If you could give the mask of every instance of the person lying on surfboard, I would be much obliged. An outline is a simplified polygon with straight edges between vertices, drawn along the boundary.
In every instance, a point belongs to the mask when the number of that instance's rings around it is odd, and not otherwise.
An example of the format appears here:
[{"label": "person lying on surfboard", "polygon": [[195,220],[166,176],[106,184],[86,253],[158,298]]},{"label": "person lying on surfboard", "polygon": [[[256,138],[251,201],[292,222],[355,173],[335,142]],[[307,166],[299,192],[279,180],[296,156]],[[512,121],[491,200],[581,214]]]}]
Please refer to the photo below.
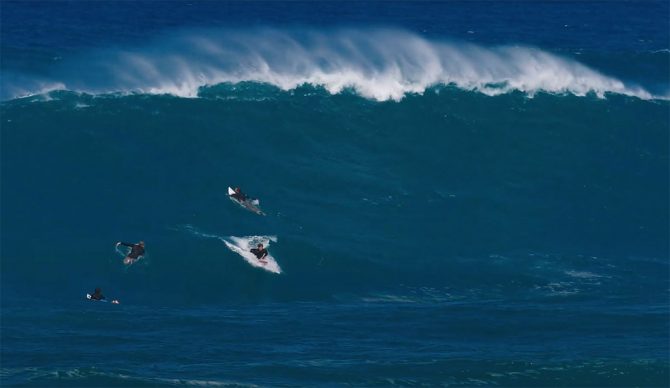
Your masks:
[{"label": "person lying on surfboard", "polygon": [[[95,290],[93,294],[91,294],[87,295],[89,300],[102,301],[106,301],[105,297],[102,293],[100,288],[95,288]],[[114,299],[110,302],[113,304],[119,304],[119,300]]]},{"label": "person lying on surfboard", "polygon": [[243,193],[241,191],[239,187],[237,187],[234,189],[234,193],[230,195],[232,197],[236,199],[241,202],[243,202],[247,200],[247,196]]},{"label": "person lying on surfboard", "polygon": [[145,245],[143,241],[138,242],[140,243],[135,244],[123,242],[117,242],[116,246],[122,245],[132,248],[129,254],[124,258],[123,262],[125,265],[129,265],[140,259],[140,257],[144,255],[145,251]]},{"label": "person lying on surfboard", "polygon": [[256,256],[259,261],[264,261],[263,259],[268,255],[268,251],[264,247],[262,243],[258,243],[257,248],[253,248],[249,251],[252,253]]},{"label": "person lying on surfboard", "polygon": [[99,288],[95,288],[94,293],[93,292],[90,296],[90,299],[98,301],[100,300],[104,300],[105,298],[105,296],[101,293],[101,289]]}]

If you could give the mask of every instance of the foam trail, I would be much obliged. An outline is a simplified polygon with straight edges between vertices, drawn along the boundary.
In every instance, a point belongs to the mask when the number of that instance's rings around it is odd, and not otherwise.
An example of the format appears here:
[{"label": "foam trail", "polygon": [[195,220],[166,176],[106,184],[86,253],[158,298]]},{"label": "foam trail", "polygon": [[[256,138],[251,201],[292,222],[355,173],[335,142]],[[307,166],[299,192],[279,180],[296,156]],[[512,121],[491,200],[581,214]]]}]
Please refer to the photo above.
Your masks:
[{"label": "foam trail", "polygon": [[592,93],[602,97],[608,92],[648,99],[655,97],[640,87],[628,85],[619,80],[602,74],[576,61],[530,47],[511,46],[488,48],[465,43],[432,41],[406,31],[389,29],[348,29],[330,31],[261,29],[242,31],[210,29],[183,32],[162,38],[145,47],[121,51],[101,51],[66,63],[57,71],[58,79],[53,82],[70,90],[92,93],[135,93],[168,94],[185,97],[197,97],[202,86],[249,81],[271,84],[284,90],[290,90],[304,84],[319,86],[334,94],[349,89],[364,97],[376,100],[399,100],[409,93],[421,93],[434,85],[453,85],[459,88],[494,95],[520,90],[530,95],[542,91],[552,93],[569,93],[580,96]]},{"label": "foam trail", "polygon": [[260,268],[273,273],[278,274],[282,273],[281,269],[275,258],[271,254],[265,257],[266,264],[261,263],[250,251],[250,249],[256,247],[257,244],[262,243],[267,249],[270,245],[270,242],[277,242],[277,236],[250,236],[238,237],[234,236],[222,237],[217,235],[204,233],[199,231],[191,225],[185,225],[183,229],[197,236],[205,238],[214,238],[221,241],[232,251],[239,255],[253,267]]},{"label": "foam trail", "polygon": [[238,254],[253,267],[261,268],[270,272],[278,274],[281,274],[281,269],[273,256],[269,255],[264,258],[265,263],[261,263],[250,251],[250,249],[255,247],[259,243],[263,244],[266,248],[270,246],[270,241],[276,242],[277,240],[276,236],[250,236],[240,237],[230,236],[226,239],[222,239],[228,248],[232,251]]}]

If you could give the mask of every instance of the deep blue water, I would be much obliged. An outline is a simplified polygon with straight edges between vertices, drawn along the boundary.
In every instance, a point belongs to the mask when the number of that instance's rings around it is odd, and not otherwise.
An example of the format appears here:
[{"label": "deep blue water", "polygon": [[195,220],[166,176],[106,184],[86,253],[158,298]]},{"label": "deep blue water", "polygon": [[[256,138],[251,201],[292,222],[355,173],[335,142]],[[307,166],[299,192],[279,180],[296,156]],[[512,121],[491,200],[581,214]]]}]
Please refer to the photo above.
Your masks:
[{"label": "deep blue water", "polygon": [[[0,3],[1,31],[1,335],[0,384],[12,386],[323,385],[667,386],[670,377],[669,254],[670,7],[667,2],[283,2],[5,2]],[[272,238],[269,249],[282,271],[278,275],[252,266],[225,246],[231,236]],[[225,198],[227,187],[236,185],[261,200],[265,218],[246,211]],[[147,242],[147,257],[126,269],[113,243],[141,240]],[[83,297],[97,287],[121,304],[90,302]]]}]

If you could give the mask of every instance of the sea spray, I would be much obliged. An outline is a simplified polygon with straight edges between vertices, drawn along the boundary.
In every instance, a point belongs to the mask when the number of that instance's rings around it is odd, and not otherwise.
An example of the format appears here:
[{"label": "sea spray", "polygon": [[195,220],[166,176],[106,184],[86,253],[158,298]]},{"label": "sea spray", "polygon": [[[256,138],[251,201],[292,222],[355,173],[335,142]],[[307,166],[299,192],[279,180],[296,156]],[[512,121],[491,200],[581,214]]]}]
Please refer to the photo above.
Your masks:
[{"label": "sea spray", "polygon": [[490,47],[455,41],[427,39],[408,31],[396,29],[340,29],[329,31],[306,29],[265,29],[244,30],[214,29],[186,30],[154,39],[146,46],[98,50],[58,64],[48,80],[10,73],[5,81],[5,99],[41,93],[59,88],[92,94],[123,93],[169,94],[184,97],[198,97],[203,86],[250,81],[269,84],[285,90],[294,89],[304,84],[323,87],[334,95],[349,88],[364,97],[380,101],[401,99],[409,93],[422,93],[428,88],[438,85],[449,85],[490,95],[519,91],[532,95],[538,92],[565,93],[583,96],[589,93],[602,97],[608,92],[648,99],[655,97],[642,88],[603,74],[572,59],[535,48],[521,45]]}]

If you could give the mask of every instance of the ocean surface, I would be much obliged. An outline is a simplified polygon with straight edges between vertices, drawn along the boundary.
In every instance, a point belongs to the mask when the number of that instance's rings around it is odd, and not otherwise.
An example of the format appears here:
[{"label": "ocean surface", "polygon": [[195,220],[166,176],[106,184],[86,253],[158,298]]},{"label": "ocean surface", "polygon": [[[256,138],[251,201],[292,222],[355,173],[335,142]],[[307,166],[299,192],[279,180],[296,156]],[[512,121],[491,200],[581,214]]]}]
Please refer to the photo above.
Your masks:
[{"label": "ocean surface", "polygon": [[[670,120],[670,4],[666,1],[597,1],[411,2],[1,1],[0,6],[1,251],[0,386],[667,386],[670,379],[669,144]],[[259,201],[265,217],[247,211],[226,198],[228,186],[237,186]],[[269,244],[273,268],[262,267],[238,252],[259,240]],[[146,242],[147,256],[128,268],[116,241]],[[120,304],[88,301],[84,296],[97,288]]]}]

